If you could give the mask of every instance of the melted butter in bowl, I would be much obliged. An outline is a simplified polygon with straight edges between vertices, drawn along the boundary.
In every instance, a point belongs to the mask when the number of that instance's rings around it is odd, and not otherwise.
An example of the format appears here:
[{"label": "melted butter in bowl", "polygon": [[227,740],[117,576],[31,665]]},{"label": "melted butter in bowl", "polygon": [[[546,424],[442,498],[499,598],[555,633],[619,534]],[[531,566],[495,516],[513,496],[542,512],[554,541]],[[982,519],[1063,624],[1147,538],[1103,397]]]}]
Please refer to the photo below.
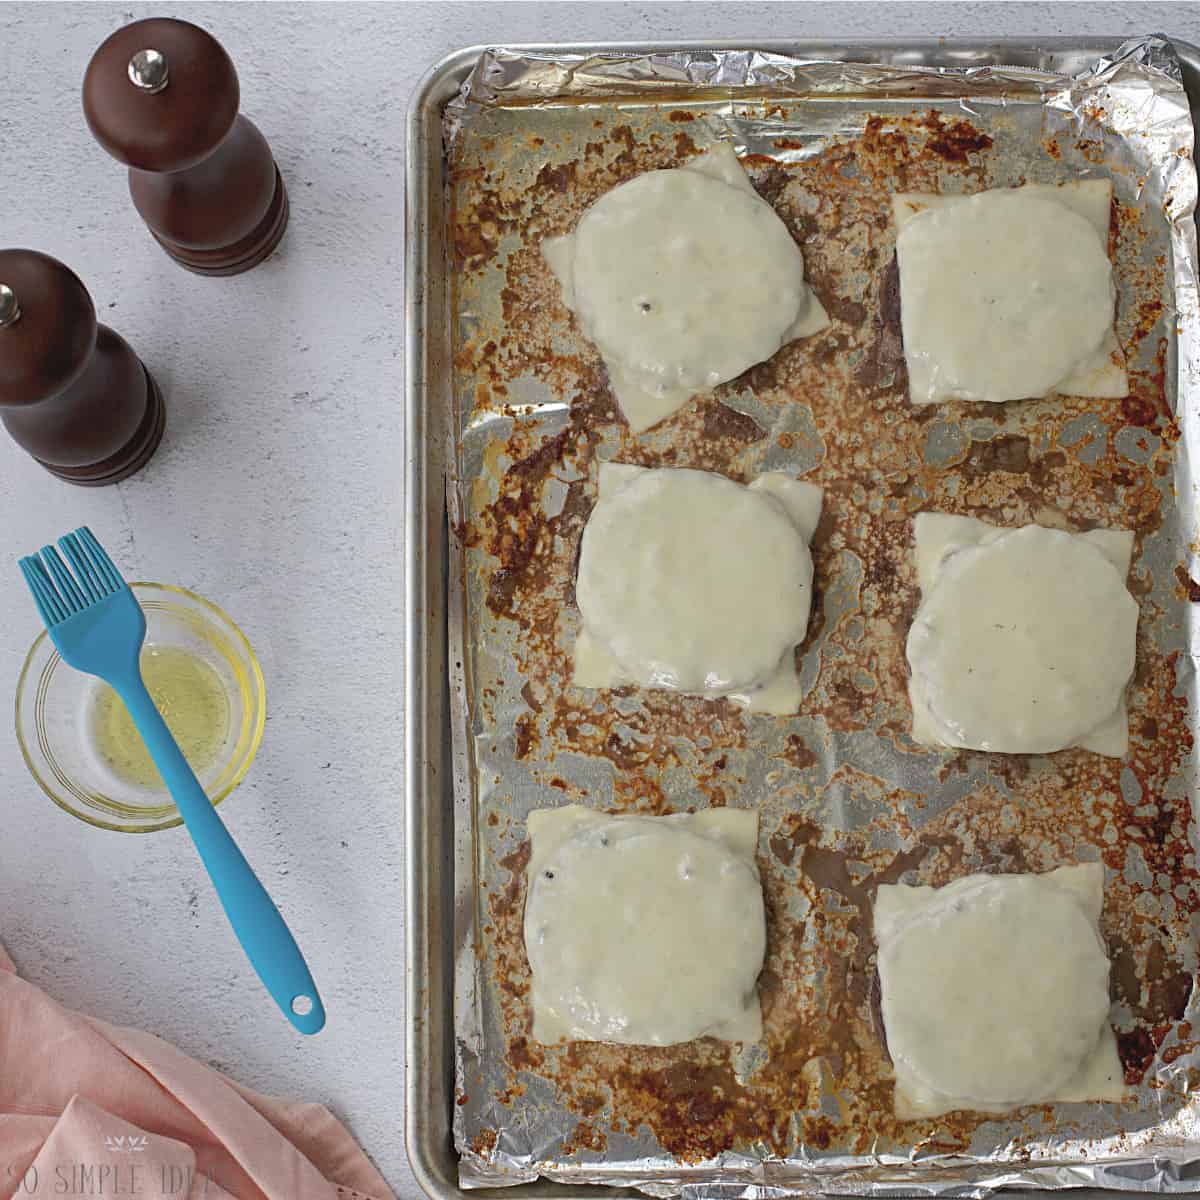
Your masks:
[{"label": "melted butter in bowl", "polygon": [[[221,675],[202,658],[175,645],[145,645],[141,657],[141,670],[148,690],[190,765],[198,773],[207,773],[223,752],[230,734],[230,704]],[[155,790],[161,786],[159,774],[123,702],[108,684],[96,680],[88,712],[89,741],[102,770],[110,772],[122,782]]]},{"label": "melted butter in bowl", "polygon": [[[94,826],[128,832],[149,832],[178,825],[181,820],[121,702],[106,684],[67,667],[44,632],[31,647],[18,684],[17,734],[27,766],[42,790],[60,807]],[[214,806],[239,785],[255,758],[265,723],[265,688],[262,673],[249,641],[219,608],[187,590],[166,585],[133,583],[132,588],[147,617],[147,635],[141,663],[149,690]]]}]

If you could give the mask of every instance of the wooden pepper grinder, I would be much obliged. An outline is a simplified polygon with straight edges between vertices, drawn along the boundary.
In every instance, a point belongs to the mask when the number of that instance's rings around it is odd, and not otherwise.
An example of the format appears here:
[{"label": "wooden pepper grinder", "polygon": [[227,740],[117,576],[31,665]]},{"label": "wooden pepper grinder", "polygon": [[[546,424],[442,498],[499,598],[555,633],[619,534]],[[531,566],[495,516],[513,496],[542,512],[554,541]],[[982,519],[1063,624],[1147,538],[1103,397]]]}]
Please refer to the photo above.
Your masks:
[{"label": "wooden pepper grinder", "polygon": [[93,486],[115,483],[136,472],[151,458],[162,437],[166,417],[161,393],[141,360],[116,332],[97,322],[92,300],[80,279],[62,263],[40,252],[22,249],[0,250],[0,419],[16,442],[52,473],[67,482]]},{"label": "wooden pepper grinder", "polygon": [[238,112],[240,92],[235,67],[221,45],[206,31],[183,20],[157,18],[138,21],[119,29],[99,47],[88,66],[83,85],[83,107],[92,133],[108,152],[129,167],[129,187],[135,207],[165,251],[185,268],[203,275],[233,275],[250,269],[269,256],[283,236],[289,217],[288,195],[268,144],[257,128]]}]

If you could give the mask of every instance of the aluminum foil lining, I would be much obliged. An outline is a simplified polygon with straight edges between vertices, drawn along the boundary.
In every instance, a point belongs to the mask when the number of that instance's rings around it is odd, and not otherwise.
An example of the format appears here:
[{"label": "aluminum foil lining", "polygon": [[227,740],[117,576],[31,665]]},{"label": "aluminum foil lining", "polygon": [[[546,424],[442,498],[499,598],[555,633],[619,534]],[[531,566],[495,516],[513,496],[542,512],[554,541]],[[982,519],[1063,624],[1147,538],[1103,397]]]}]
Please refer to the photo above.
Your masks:
[{"label": "aluminum foil lining", "polygon": [[[455,755],[456,1138],[463,1187],[502,1186],[538,1179],[631,1186],[653,1195],[736,1198],[818,1193],[981,1196],[1002,1187],[1094,1187],[1177,1192],[1200,1187],[1200,1013],[1194,985],[1200,918],[1194,754],[1200,577],[1193,466],[1200,451],[1194,133],[1177,57],[1164,37],[1146,37],[1076,73],[986,66],[945,69],[800,60],[753,50],[690,49],[671,54],[486,52],[446,114],[456,391],[446,433],[453,451],[451,645]],[[771,948],[761,981],[766,1043],[739,1053],[709,1040],[666,1049],[532,1043],[522,931],[527,812],[570,801],[612,811],[668,812],[718,803],[758,807]],[[1113,963],[1113,1014],[1130,1093],[1127,1104],[1066,1105],[902,1123],[892,1116],[869,933],[871,896],[879,882],[943,883],[974,870],[1037,870],[1097,858],[1107,865],[1104,931]],[[570,686],[574,558],[602,459],[712,469],[745,482],[764,470],[789,470],[826,488],[826,512],[813,546],[820,594],[798,661],[806,698],[796,718],[749,717],[727,704],[649,692],[587,693]],[[971,513],[1002,524],[1132,527],[1138,535],[1130,584],[1141,605],[1137,674],[1130,690],[1132,751],[1123,763],[1075,750],[1047,757],[942,753],[913,745],[908,735],[902,636],[918,599],[910,552],[912,514],[925,509]],[[677,164],[718,138],[731,138],[758,188],[802,241],[809,275],[834,324],[638,438],[620,421],[595,350],[576,331],[537,249],[541,238],[568,230],[597,195],[643,170]],[[961,191],[1102,175],[1113,179],[1119,337],[1134,381],[1127,401],[1057,399],[1002,406],[910,407],[897,324],[890,191]]]}]

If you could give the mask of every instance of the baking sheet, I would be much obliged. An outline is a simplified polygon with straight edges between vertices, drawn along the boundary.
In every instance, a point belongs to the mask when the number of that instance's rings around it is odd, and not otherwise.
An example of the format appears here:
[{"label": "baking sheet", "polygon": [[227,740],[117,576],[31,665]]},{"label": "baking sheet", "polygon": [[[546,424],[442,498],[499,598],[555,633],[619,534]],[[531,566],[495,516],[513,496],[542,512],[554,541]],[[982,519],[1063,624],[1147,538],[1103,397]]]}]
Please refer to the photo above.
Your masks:
[{"label": "baking sheet", "polygon": [[[449,503],[464,566],[451,612],[457,733],[458,871],[471,882],[456,931],[457,1140],[463,1186],[520,1182],[541,1174],[572,1182],[632,1183],[648,1190],[979,1190],[1005,1184],[1189,1187],[1196,1130],[1192,986],[1198,908],[1193,811],[1192,512],[1189,468],[1197,418],[1175,399],[1193,393],[1196,308],[1192,127],[1167,44],[1148,38],[1072,82],[1040,72],[947,72],[811,63],[741,51],[573,61],[501,51],[484,59],[449,121],[454,256],[456,476]],[[767,1042],[737,1058],[715,1041],[664,1049],[579,1045],[546,1049],[531,1043],[522,932],[526,812],[570,800],[613,810],[659,812],[718,803],[759,807],[771,948],[761,987]],[[1114,958],[1114,1008],[1132,1103],[1029,1109],[1003,1121],[964,1114],[928,1122],[895,1122],[873,991],[869,897],[880,881],[942,883],[975,869],[1035,870],[1101,857],[1109,868],[1104,931]],[[711,469],[744,480],[765,469],[788,469],[826,487],[826,513],[814,547],[820,596],[800,661],[807,697],[796,719],[750,717],[725,704],[630,691],[607,697],[569,687],[574,557],[600,458]],[[1131,582],[1142,605],[1129,760],[1122,764],[1077,751],[1044,758],[931,753],[908,741],[902,637],[918,597],[909,554],[910,516],[927,507],[1001,521],[1134,527],[1139,540]],[[536,247],[615,183],[652,167],[676,165],[716,138],[732,136],[760,189],[803,241],[810,280],[835,320],[831,330],[780,355],[638,439],[618,420],[596,353],[574,330]],[[1130,399],[911,409],[898,336],[888,199],[891,190],[960,190],[1110,173],[1117,193],[1113,238],[1121,295],[1118,329],[1135,381]]]}]

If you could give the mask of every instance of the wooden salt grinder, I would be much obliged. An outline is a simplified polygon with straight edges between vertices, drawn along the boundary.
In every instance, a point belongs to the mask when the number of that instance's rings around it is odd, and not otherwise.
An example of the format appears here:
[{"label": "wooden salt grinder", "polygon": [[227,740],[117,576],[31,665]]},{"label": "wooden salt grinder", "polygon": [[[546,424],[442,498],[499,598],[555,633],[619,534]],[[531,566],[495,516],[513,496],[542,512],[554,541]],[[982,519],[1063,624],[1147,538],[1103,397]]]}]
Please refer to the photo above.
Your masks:
[{"label": "wooden salt grinder", "polygon": [[130,476],[149,460],[161,440],[166,416],[160,391],[139,357],[119,335],[97,321],[93,303],[81,280],[62,263],[35,250],[0,249],[0,419],[15,441],[55,476],[72,483],[93,486],[115,483]]},{"label": "wooden salt grinder", "polygon": [[268,257],[281,240],[290,215],[287,193],[269,146],[257,128],[238,112],[240,93],[235,67],[219,43],[205,30],[182,20],[159,18],[137,21],[116,31],[97,50],[86,70],[82,104],[93,135],[111,155],[128,166],[132,202],[156,239],[176,262],[199,275],[233,275],[250,269]]}]

